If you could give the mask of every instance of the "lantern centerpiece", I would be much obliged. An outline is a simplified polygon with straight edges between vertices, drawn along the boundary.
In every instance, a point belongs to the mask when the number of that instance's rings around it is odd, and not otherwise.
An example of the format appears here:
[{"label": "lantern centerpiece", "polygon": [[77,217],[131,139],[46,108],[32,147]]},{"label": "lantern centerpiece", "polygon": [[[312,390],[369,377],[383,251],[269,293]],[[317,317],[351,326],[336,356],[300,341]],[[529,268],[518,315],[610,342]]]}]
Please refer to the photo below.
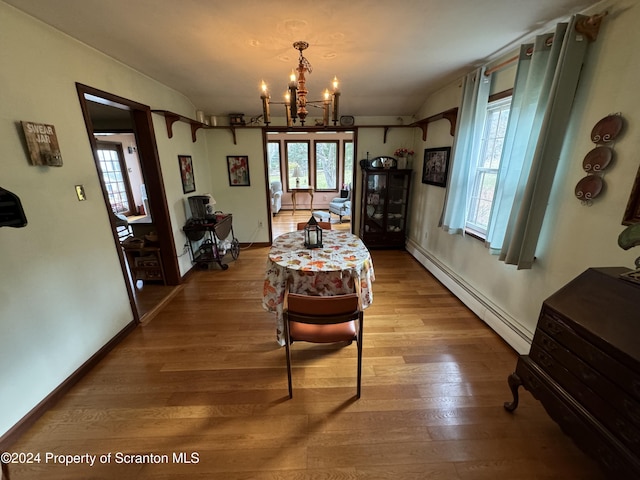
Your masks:
[{"label": "lantern centerpiece", "polygon": [[313,249],[322,247],[322,230],[319,226],[315,218],[312,216],[307,224],[304,229],[304,244],[305,248]]}]

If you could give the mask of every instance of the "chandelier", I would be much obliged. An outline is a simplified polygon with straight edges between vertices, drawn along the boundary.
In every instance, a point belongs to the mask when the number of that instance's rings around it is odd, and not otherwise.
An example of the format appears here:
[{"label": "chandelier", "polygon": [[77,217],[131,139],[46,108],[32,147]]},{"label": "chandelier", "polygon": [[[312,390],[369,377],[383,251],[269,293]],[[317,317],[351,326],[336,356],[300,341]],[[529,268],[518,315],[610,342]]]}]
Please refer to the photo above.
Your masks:
[{"label": "chandelier", "polygon": [[270,104],[277,104],[285,105],[287,126],[292,127],[298,117],[303,127],[308,113],[307,106],[323,109],[323,126],[327,126],[329,122],[329,114],[331,109],[333,125],[337,125],[338,121],[339,87],[337,78],[335,76],[332,83],[333,90],[325,89],[322,100],[307,100],[306,78],[305,73],[312,73],[312,67],[308,60],[303,56],[303,51],[310,46],[306,41],[296,41],[292,46],[300,52],[297,68],[291,71],[287,90],[284,96],[284,102],[270,102],[270,95],[266,83],[262,80],[261,89],[261,95],[263,110],[263,118],[266,125],[270,124]]}]

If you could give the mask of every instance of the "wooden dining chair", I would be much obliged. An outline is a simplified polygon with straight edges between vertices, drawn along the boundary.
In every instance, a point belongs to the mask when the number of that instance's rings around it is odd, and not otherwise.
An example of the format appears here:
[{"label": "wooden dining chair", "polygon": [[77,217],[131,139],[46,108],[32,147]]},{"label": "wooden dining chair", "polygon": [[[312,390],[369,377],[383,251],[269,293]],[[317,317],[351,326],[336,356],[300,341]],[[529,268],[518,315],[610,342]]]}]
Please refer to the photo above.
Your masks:
[{"label": "wooden dining chair", "polygon": [[359,282],[355,281],[356,287],[354,293],[331,296],[320,296],[289,293],[290,285],[285,290],[285,295],[283,307],[284,331],[286,351],[289,397],[293,397],[292,384],[291,351],[291,344],[296,341],[301,341],[313,343],[331,343],[346,342],[350,344],[355,340],[357,344],[357,399],[361,394],[363,313],[360,293]]},{"label": "wooden dining chair", "polygon": [[[318,226],[322,229],[327,230],[331,230],[331,224],[330,222],[326,222],[320,221],[321,222],[317,222]],[[297,224],[297,230],[304,230],[304,229],[308,224],[308,222],[300,222],[298,223]]]}]

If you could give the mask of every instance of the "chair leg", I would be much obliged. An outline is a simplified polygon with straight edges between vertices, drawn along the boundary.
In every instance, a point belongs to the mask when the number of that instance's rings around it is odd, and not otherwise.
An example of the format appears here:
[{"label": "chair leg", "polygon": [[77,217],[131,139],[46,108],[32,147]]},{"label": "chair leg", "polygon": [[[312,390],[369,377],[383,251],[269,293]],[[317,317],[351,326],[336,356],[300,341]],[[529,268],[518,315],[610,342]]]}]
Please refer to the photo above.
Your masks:
[{"label": "chair leg", "polygon": [[361,396],[361,388],[362,366],[362,324],[360,324],[360,331],[358,332],[357,347],[358,351],[357,358],[358,356],[357,363],[358,361],[357,368],[357,398],[359,399]]},{"label": "chair leg", "polygon": [[291,361],[291,357],[289,340],[287,339],[285,344],[286,348],[287,369],[288,381],[288,385],[289,397],[291,400],[292,396],[292,380]]}]

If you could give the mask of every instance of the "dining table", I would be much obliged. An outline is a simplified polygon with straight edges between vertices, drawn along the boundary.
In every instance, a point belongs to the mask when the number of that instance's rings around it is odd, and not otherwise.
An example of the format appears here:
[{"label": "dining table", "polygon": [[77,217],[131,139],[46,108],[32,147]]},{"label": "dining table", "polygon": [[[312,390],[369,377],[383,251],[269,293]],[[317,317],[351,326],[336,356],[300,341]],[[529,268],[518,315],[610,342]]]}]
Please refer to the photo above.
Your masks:
[{"label": "dining table", "polygon": [[289,284],[290,293],[327,296],[354,293],[355,282],[359,282],[362,308],[367,309],[373,302],[372,284],[375,280],[374,268],[370,253],[360,238],[350,232],[331,230],[322,230],[322,247],[308,248],[304,246],[304,230],[285,233],[275,238],[268,254],[264,284],[262,305],[264,309],[276,313],[276,338],[279,345],[284,345],[283,305],[285,290]]}]

